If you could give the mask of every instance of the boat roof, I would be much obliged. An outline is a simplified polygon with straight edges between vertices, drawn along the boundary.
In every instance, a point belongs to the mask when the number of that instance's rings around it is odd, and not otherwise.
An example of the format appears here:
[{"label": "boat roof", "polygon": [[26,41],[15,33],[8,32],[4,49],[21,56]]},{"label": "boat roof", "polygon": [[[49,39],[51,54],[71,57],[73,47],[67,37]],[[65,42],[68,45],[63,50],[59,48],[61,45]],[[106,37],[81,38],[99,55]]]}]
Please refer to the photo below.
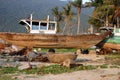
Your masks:
[{"label": "boat roof", "polygon": [[111,27],[100,27],[100,30],[113,30],[115,28]]},{"label": "boat roof", "polygon": [[[44,20],[32,20],[32,23],[38,25],[39,25],[39,22],[45,23],[49,22],[50,23],[56,23],[56,21]],[[21,19],[19,23],[19,24],[24,25],[26,24],[25,21],[29,23],[30,23],[31,20],[29,19]]]}]

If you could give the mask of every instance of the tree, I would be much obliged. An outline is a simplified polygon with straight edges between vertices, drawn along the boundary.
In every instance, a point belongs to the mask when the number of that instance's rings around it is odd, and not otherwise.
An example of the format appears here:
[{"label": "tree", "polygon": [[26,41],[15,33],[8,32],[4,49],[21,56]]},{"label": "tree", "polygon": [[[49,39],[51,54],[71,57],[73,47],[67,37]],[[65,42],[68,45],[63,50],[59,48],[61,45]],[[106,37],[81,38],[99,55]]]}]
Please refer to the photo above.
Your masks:
[{"label": "tree", "polygon": [[114,20],[115,18],[117,22],[116,26],[119,27],[119,17],[120,13],[119,9],[120,5],[120,0],[112,0],[113,4],[115,8],[114,15]]},{"label": "tree", "polygon": [[55,19],[57,22],[57,32],[59,32],[60,26],[59,24],[62,19],[62,14],[59,10],[57,6],[53,8],[52,11],[53,16],[54,14]]},{"label": "tree", "polygon": [[78,21],[78,25],[77,34],[79,34],[80,26],[80,16],[82,5],[82,0],[75,0],[72,2],[70,3],[77,9],[77,13],[78,19],[77,17]]},{"label": "tree", "polygon": [[103,5],[103,0],[91,0],[92,4],[91,6],[98,7],[102,5]]},{"label": "tree", "polygon": [[94,10],[92,14],[92,16],[89,20],[89,23],[93,25],[93,26],[98,28],[105,25],[106,26],[111,26],[112,22],[113,22],[112,17],[113,19],[114,9],[113,2],[110,0],[92,0],[92,7],[93,5],[95,9]]},{"label": "tree", "polygon": [[71,30],[70,22],[74,15],[72,11],[72,9],[71,4],[67,4],[64,8],[63,6],[63,13],[62,13],[65,20],[65,25],[63,29],[63,34],[65,30],[65,28],[69,28],[67,30],[67,34],[70,34]]}]

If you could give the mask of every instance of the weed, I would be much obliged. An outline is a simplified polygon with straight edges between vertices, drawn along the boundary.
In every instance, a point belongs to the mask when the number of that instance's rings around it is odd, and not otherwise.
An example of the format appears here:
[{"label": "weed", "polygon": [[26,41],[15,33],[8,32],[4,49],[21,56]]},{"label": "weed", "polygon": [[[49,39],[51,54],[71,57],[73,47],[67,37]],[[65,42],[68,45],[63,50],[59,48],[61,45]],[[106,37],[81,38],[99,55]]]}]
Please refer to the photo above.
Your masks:
[{"label": "weed", "polygon": [[109,67],[105,64],[104,64],[99,67],[103,68],[107,68]]}]

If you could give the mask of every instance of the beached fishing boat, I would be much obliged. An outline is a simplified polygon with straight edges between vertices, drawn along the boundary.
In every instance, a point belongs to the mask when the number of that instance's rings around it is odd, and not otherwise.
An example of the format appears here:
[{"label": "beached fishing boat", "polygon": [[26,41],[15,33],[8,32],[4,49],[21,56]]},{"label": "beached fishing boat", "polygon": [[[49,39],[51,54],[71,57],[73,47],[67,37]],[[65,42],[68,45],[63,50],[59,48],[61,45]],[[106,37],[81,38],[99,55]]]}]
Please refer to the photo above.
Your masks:
[{"label": "beached fishing boat", "polygon": [[87,48],[91,47],[95,45],[101,41],[105,38],[107,38],[105,37],[110,34],[107,32],[106,34],[102,35],[91,34],[75,35],[65,35],[49,34],[39,34],[33,33],[35,34],[21,33],[12,33],[4,32],[0,32],[0,38],[9,42],[15,45],[26,47],[33,47],[48,48]]},{"label": "beached fishing boat", "polygon": [[32,15],[30,19],[23,19],[20,21],[20,25],[21,24],[25,25],[29,33],[14,33],[4,32],[0,32],[0,38],[9,42],[15,45],[26,47],[32,47],[49,48],[87,48],[91,47],[95,45],[105,38],[111,33],[109,32],[107,32],[100,35],[94,34],[88,34],[72,35],[66,35],[56,34],[57,29],[57,25],[56,21],[50,21],[49,18],[45,21],[41,20],[32,20]]}]

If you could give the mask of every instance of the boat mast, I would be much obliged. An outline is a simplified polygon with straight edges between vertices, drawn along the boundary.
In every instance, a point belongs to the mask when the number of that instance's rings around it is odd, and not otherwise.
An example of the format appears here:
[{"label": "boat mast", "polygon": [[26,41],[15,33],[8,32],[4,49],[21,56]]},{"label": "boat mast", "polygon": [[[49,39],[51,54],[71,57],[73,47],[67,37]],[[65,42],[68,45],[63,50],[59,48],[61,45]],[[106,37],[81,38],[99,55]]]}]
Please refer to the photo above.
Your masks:
[{"label": "boat mast", "polygon": [[30,27],[32,27],[32,20],[33,16],[34,15],[30,14]]},{"label": "boat mast", "polygon": [[48,31],[49,23],[49,14],[47,17],[47,29]]}]

